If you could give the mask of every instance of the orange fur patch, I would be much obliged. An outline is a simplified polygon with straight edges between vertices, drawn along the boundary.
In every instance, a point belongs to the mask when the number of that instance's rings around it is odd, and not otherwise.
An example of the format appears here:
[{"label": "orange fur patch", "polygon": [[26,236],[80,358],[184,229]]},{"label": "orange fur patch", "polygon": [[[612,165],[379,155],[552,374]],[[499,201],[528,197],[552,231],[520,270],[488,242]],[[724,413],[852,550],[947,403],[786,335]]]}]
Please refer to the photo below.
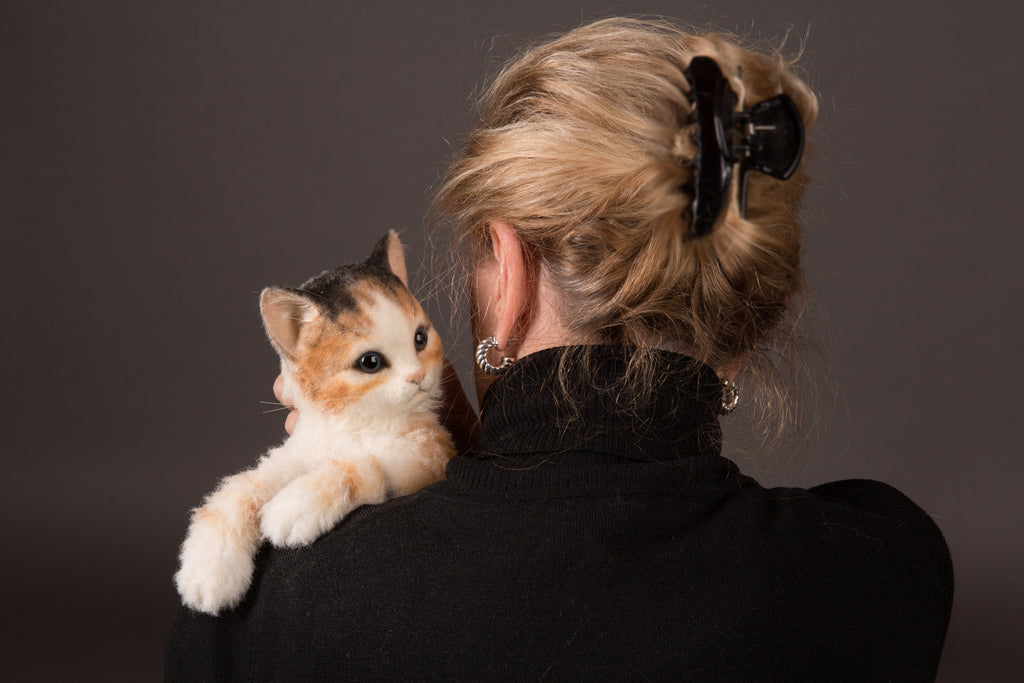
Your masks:
[{"label": "orange fur patch", "polygon": [[428,343],[427,347],[421,352],[421,357],[425,366],[430,367],[440,366],[443,359],[443,346],[435,331],[430,326],[428,333],[434,341]]},{"label": "orange fur patch", "polygon": [[411,431],[406,435],[418,446],[415,450],[419,460],[425,471],[424,478],[416,488],[444,478],[445,467],[448,462],[456,453],[453,441],[448,433],[429,417],[424,417],[414,421]]},{"label": "orange fur patch", "polygon": [[373,469],[371,476],[379,481],[367,481],[353,463],[335,460],[330,461],[327,466],[320,470],[309,481],[310,493],[318,508],[326,511],[340,500],[351,501],[364,501],[373,488],[375,483],[379,485],[382,474],[376,460],[371,457],[368,461]]},{"label": "orange fur patch", "polygon": [[[315,328],[303,331],[304,346],[297,360],[295,377],[304,395],[323,406],[327,412],[341,412],[366,391],[382,381],[362,383],[357,386],[338,377],[337,373],[351,362],[355,345],[364,338],[366,324],[361,315],[361,310],[340,313],[334,321],[319,320]],[[344,332],[339,334],[338,327]]]},{"label": "orange fur patch", "polygon": [[429,367],[438,366],[443,362],[443,344],[419,303],[408,291],[403,289],[400,293],[399,301],[410,317],[424,321],[428,334],[429,341],[427,346],[421,353],[421,357],[425,366]]},{"label": "orange fur patch", "polygon": [[215,526],[219,526],[224,523],[223,515],[211,510],[207,506],[192,509],[192,521],[196,524],[205,524]]},{"label": "orange fur patch", "polygon": [[363,488],[362,478],[352,464],[336,461],[332,461],[328,466],[318,471],[309,479],[309,486],[311,497],[318,509],[325,511],[332,507],[339,499],[349,500],[360,495]]},{"label": "orange fur patch", "polygon": [[240,523],[246,526],[258,526],[259,512],[263,505],[274,493],[267,478],[258,471],[250,470],[226,478],[208,502],[219,507],[223,505],[240,517]]},{"label": "orange fur patch", "polygon": [[232,539],[237,543],[240,538],[246,534],[241,530],[229,519],[229,515],[217,510],[212,509],[207,505],[193,510],[191,527],[205,527],[222,539]]},{"label": "orange fur patch", "polygon": [[307,324],[303,330],[295,367],[295,379],[304,395],[316,402],[328,413],[341,413],[360,400],[365,393],[387,381],[386,375],[361,377],[359,382],[347,381],[342,375],[355,361],[355,352],[359,344],[367,338],[373,322],[366,320],[367,304],[379,296],[384,296],[397,303],[410,320],[422,320],[428,332],[428,346],[421,353],[422,362],[429,367],[441,364],[443,357],[443,346],[417,300],[403,286],[391,291],[371,281],[354,284],[349,291],[359,303],[356,309],[339,313],[333,321],[320,318]]},{"label": "orange fur patch", "polygon": [[411,318],[423,317],[423,312],[418,302],[407,289],[402,288],[398,290],[397,294],[395,298],[406,314]]}]

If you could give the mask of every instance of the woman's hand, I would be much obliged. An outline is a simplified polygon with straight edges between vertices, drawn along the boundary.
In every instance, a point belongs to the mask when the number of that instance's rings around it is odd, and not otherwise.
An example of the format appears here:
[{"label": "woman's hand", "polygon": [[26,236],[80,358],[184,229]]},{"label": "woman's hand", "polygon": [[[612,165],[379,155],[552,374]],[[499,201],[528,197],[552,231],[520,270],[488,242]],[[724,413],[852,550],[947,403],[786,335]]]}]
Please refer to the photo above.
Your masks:
[{"label": "woman's hand", "polygon": [[[283,394],[284,381],[283,376],[279,374],[275,380],[273,390],[276,398],[284,405],[289,408],[293,408],[288,404],[284,403]],[[288,435],[292,433],[299,418],[299,414],[297,410],[291,409],[286,418],[284,427]]]}]

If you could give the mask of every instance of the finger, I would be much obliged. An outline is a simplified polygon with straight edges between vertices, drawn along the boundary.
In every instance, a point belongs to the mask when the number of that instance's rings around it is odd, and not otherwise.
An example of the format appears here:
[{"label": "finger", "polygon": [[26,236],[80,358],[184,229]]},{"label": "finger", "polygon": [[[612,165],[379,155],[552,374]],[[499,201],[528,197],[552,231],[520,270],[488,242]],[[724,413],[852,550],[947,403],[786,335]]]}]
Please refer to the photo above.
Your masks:
[{"label": "finger", "polygon": [[283,394],[284,382],[283,375],[279,374],[276,378],[273,385],[273,391],[275,396],[279,401],[283,402]]},{"label": "finger", "polygon": [[291,410],[288,415],[285,422],[285,430],[288,434],[292,434],[299,418],[299,411]]}]

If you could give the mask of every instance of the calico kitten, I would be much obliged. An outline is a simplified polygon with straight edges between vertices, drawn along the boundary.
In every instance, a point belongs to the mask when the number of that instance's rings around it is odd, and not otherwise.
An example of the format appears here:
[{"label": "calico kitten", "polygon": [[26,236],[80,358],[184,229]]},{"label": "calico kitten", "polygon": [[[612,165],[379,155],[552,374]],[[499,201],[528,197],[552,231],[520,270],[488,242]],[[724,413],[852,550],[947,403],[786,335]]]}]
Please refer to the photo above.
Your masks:
[{"label": "calico kitten", "polygon": [[225,478],[193,513],[175,580],[185,606],[212,614],[239,603],[250,585],[254,555],[264,537],[277,547],[309,544],[358,506],[383,502],[389,497],[408,494],[443,478],[445,465],[454,454],[452,441],[435,414],[441,398],[442,344],[417,301],[410,295],[401,244],[393,230],[378,243],[367,261],[320,274],[296,289],[275,286],[262,291],[260,305],[267,334],[281,359],[285,399],[301,412],[293,432],[280,446],[269,451],[254,468]]}]

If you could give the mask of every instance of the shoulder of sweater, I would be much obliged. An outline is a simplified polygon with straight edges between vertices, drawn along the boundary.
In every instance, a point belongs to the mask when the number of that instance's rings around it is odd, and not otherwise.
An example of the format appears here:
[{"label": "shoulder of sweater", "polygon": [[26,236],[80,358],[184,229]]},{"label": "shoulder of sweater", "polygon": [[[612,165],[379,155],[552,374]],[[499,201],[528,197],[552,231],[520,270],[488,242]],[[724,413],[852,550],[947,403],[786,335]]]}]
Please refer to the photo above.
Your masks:
[{"label": "shoulder of sweater", "polygon": [[331,565],[348,562],[357,556],[364,560],[384,554],[388,548],[388,544],[402,539],[415,538],[424,531],[424,505],[431,506],[435,500],[427,491],[442,481],[412,494],[391,499],[379,504],[367,505],[355,509],[332,529],[326,532],[310,545],[292,549],[280,549],[265,547],[262,555],[273,556],[272,563],[287,566],[289,571],[294,571],[296,567],[308,565],[313,570],[322,565]]},{"label": "shoulder of sweater", "polygon": [[946,546],[940,530],[932,517],[923,509],[897,488],[880,481],[864,479],[849,479],[826,483],[809,489],[810,493],[834,505],[848,509],[851,513],[858,514],[864,517],[877,519],[881,523],[888,521],[894,529],[907,527],[932,545],[940,545],[944,550]]},{"label": "shoulder of sweater", "polygon": [[897,488],[883,482],[865,479],[847,479],[823,484],[809,489],[809,493],[872,525],[884,535],[885,543],[879,550],[897,553],[903,556],[916,555],[924,566],[930,569],[935,580],[947,590],[951,599],[953,579],[953,568],[948,546],[940,529],[933,517]]}]

